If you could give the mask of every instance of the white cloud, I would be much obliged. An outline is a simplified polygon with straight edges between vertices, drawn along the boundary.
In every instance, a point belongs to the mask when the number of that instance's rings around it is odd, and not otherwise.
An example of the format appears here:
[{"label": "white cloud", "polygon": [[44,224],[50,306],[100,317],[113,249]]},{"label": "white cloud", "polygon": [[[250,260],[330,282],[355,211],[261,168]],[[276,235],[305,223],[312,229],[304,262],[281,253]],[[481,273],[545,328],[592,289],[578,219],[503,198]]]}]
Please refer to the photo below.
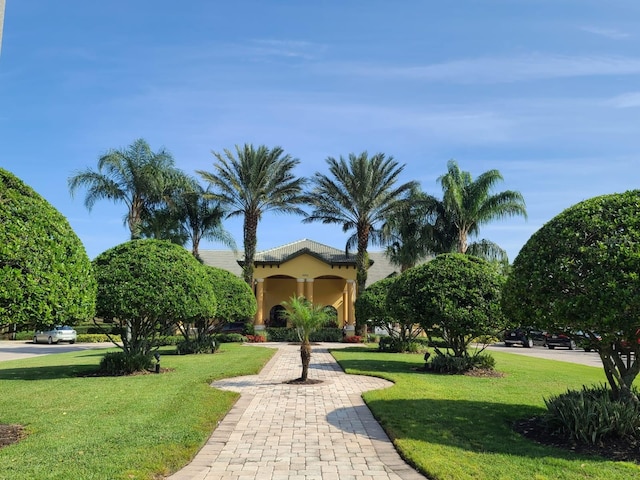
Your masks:
[{"label": "white cloud", "polygon": [[580,28],[580,29],[586,32],[600,36],[615,40],[619,40],[631,37],[629,33],[624,32],[614,29],[603,28],[591,26],[584,26]]},{"label": "white cloud", "polygon": [[517,57],[486,57],[457,60],[423,66],[414,66],[402,67],[347,64],[331,67],[331,71],[345,74],[384,78],[403,78],[411,80],[420,80],[450,82],[465,84],[476,83],[507,83],[547,79],[590,76],[629,75],[640,74],[640,58],[617,56],[578,56],[531,54]]},{"label": "white cloud", "polygon": [[607,102],[608,104],[618,108],[625,108],[640,107],[640,92],[629,92],[624,94],[619,95],[611,99]]}]

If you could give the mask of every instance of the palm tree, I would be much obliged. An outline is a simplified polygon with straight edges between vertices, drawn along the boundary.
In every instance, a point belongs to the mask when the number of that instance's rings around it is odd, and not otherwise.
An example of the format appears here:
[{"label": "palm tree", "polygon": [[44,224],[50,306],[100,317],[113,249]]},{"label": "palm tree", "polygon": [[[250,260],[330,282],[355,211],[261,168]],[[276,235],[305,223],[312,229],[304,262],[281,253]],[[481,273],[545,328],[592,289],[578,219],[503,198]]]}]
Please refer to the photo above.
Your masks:
[{"label": "palm tree", "polygon": [[348,161],[342,157],[338,160],[330,157],[326,159],[332,178],[316,171],[312,180],[315,186],[308,195],[313,211],[302,221],[307,222],[320,221],[325,224],[341,224],[344,232],[356,230],[347,242],[346,251],[356,246],[357,292],[363,292],[366,284],[368,263],[367,248],[369,244],[382,246],[386,238],[380,227],[403,204],[402,196],[417,186],[417,182],[408,182],[396,187],[396,183],[404,167],[399,165],[392,157],[387,157],[382,153],[369,157],[366,151],[359,155],[349,154]]},{"label": "palm tree", "polygon": [[97,200],[104,199],[125,203],[128,209],[124,219],[130,231],[131,239],[140,238],[143,217],[156,205],[161,204],[171,186],[177,171],[174,167],[174,161],[170,153],[162,149],[154,153],[145,139],[137,139],[127,149],[118,150],[114,149],[99,157],[97,171],[89,168],[75,173],[67,182],[72,196],[79,187],[86,187],[85,207],[90,211]]},{"label": "palm tree", "polygon": [[325,324],[330,317],[330,315],[325,307],[313,304],[303,297],[298,297],[292,296],[289,302],[282,302],[285,308],[284,315],[296,329],[301,342],[301,349],[302,373],[299,382],[306,382],[308,378],[308,372],[311,356],[310,334],[319,329]]},{"label": "palm tree", "polygon": [[206,239],[218,241],[236,251],[236,244],[230,233],[223,228],[222,219],[226,214],[219,204],[207,196],[210,192],[206,190],[193,178],[186,176],[181,180],[181,186],[175,190],[163,208],[154,210],[149,215],[144,217],[143,236],[154,238],[165,239],[184,246],[190,241],[193,256],[200,260],[199,247],[201,240]]},{"label": "palm tree", "polygon": [[247,284],[253,285],[254,258],[257,244],[257,226],[264,212],[268,212],[304,215],[304,211],[297,206],[304,203],[303,187],[306,181],[304,178],[297,178],[293,173],[293,169],[299,164],[299,160],[283,154],[282,147],[269,148],[260,145],[257,149],[246,143],[243,147],[236,146],[236,156],[225,148],[224,154],[213,152],[217,161],[214,165],[215,172],[197,171],[214,189],[205,196],[219,202],[228,212],[226,217],[243,216],[244,256],[243,274]]},{"label": "palm tree", "polygon": [[401,273],[414,266],[429,256],[440,252],[444,247],[440,245],[447,242],[443,237],[439,228],[439,221],[440,217],[438,211],[441,202],[434,197],[423,192],[418,187],[410,191],[400,206],[386,221],[382,228],[387,244],[385,253],[391,264],[399,267]]},{"label": "palm tree", "polygon": [[[455,227],[456,250],[460,253],[467,253],[469,247],[468,240],[469,236],[478,234],[480,226],[497,219],[520,215],[527,217],[524,199],[520,192],[507,190],[496,194],[491,194],[492,189],[498,181],[502,181],[503,177],[498,170],[490,170],[481,174],[475,181],[469,172],[461,171],[454,160],[450,160],[447,165],[448,172],[438,179],[443,189],[443,205],[447,223]],[[500,256],[498,251],[492,248],[497,245],[486,241],[473,248]]]}]

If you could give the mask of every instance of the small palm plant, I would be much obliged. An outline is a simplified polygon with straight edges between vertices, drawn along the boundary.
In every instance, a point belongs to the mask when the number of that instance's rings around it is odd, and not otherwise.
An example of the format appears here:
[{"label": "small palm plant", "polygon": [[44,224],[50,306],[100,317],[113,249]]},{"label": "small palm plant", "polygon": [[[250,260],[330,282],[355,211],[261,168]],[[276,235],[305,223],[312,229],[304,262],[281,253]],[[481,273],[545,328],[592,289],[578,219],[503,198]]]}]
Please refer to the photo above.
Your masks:
[{"label": "small palm plant", "polygon": [[308,378],[308,372],[311,356],[310,334],[321,328],[329,318],[329,314],[323,306],[313,304],[304,297],[298,297],[292,296],[289,302],[283,302],[283,305],[286,309],[284,313],[286,317],[296,329],[302,345],[300,349],[302,365],[302,374],[299,380],[301,382],[306,382]]}]

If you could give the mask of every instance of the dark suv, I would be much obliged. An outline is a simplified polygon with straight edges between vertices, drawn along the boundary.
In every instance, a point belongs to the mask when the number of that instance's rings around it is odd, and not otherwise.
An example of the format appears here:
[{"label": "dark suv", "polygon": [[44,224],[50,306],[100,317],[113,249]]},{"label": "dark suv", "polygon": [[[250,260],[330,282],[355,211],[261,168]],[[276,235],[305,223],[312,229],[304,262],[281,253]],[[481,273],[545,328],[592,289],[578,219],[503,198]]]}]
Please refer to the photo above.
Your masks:
[{"label": "dark suv", "polygon": [[527,348],[531,348],[535,345],[546,345],[546,337],[545,332],[529,327],[517,327],[517,328],[506,330],[504,336],[504,340],[505,346],[510,347],[514,345],[520,345]]}]

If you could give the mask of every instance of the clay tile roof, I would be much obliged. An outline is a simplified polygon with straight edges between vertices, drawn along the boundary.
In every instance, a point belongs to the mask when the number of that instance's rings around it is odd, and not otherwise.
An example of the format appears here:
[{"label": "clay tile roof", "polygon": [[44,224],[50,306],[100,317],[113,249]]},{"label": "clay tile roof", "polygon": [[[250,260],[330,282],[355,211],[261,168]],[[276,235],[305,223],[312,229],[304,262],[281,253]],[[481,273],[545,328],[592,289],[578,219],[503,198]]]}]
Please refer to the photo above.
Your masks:
[{"label": "clay tile roof", "polygon": [[304,254],[309,254],[331,265],[344,264],[355,265],[355,254],[345,255],[345,251],[319,243],[312,240],[304,239],[274,248],[256,253],[254,260],[256,264],[278,264],[283,263],[297,256]]}]

